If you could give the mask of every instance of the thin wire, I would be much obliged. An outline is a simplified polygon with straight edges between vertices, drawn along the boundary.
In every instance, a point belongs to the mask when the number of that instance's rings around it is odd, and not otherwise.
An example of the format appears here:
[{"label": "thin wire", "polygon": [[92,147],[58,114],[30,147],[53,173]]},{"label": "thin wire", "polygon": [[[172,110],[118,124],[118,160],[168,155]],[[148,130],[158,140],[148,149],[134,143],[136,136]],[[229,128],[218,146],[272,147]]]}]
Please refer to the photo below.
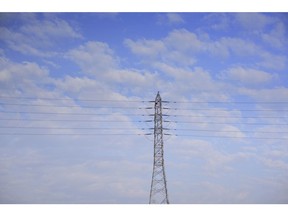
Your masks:
[{"label": "thin wire", "polygon": [[26,106],[43,107],[56,107],[71,108],[75,107],[80,108],[89,108],[106,109],[151,109],[151,107],[142,108],[140,107],[122,107],[108,106],[110,107],[104,106],[93,106],[71,105],[59,105],[37,104],[27,104],[9,103],[0,103],[0,105],[17,106]]},{"label": "thin wire", "polygon": [[68,130],[72,129],[89,130],[122,130],[120,129],[129,130],[150,130],[150,128],[118,128],[112,128],[90,127],[31,127],[13,126],[0,126],[0,128],[7,129],[39,129],[59,129]]},{"label": "thin wire", "polygon": [[288,140],[288,138],[282,138],[278,137],[274,138],[268,137],[248,137],[226,136],[203,136],[199,135],[183,134],[170,134],[168,135],[180,137],[181,136],[187,136],[191,137],[189,136],[204,138],[238,138],[245,139],[243,138],[248,139],[260,139],[277,140]]},{"label": "thin wire", "polygon": [[118,100],[94,99],[85,99],[69,98],[47,98],[39,97],[41,98],[29,97],[22,97],[4,96],[0,96],[0,98],[7,99],[15,99],[32,100],[50,100],[65,101],[69,100],[82,101],[86,101],[103,102],[125,102],[123,103],[129,102],[136,103],[142,103],[149,102],[151,101],[139,100]]},{"label": "thin wire", "polygon": [[178,114],[180,115],[169,115],[167,116],[176,117],[185,117],[200,118],[226,118],[226,119],[229,118],[254,118],[252,119],[257,118],[269,118],[273,119],[286,118],[282,116],[281,118],[281,116],[277,117],[273,116],[275,117],[271,116],[261,116],[251,117],[243,116],[239,117],[235,116],[217,116],[219,115],[211,116],[198,116],[188,115],[184,115]]},{"label": "thin wire", "polygon": [[280,109],[275,110],[277,109],[237,109],[233,108],[235,109],[225,110],[216,110],[219,108],[186,108],[188,109],[180,108],[168,108],[166,109],[181,111],[185,110],[185,111],[189,110],[187,111],[215,111],[219,112],[234,111],[248,112],[252,111],[259,112],[264,111],[262,112],[267,111],[276,111],[287,112],[288,110]]},{"label": "thin wire", "polygon": [[[51,129],[56,130],[54,129],[66,130],[70,130],[74,129],[81,130],[122,130],[120,129],[129,130],[152,130],[155,128],[106,128],[96,127],[98,128],[92,127],[32,127],[14,126],[0,126],[0,128],[5,129]],[[235,133],[239,132],[250,133],[261,133],[268,134],[266,133],[275,134],[280,134],[284,133],[284,134],[288,133],[288,132],[280,131],[282,132],[276,131],[278,132],[272,131],[268,131],[264,132],[262,131],[258,132],[252,131],[238,131],[226,130],[222,131],[216,130],[207,130],[189,129],[175,129],[163,128],[163,130],[178,131],[183,131],[202,132],[208,132],[227,133]]]},{"label": "thin wire", "polygon": [[[17,135],[32,136],[64,136],[112,136],[116,135],[123,136],[131,136],[129,135],[137,136],[141,136],[152,135],[151,133],[143,134],[129,134],[117,133],[119,134],[113,133],[104,133],[82,134],[78,134],[72,133],[74,134],[68,133],[70,134],[58,133],[53,133],[55,134],[49,133],[0,133],[0,135],[9,135],[9,136],[13,135],[13,136]],[[165,134],[163,135],[180,137],[183,136],[190,136],[202,138],[229,138],[227,139],[235,138],[233,139],[237,138],[244,139],[242,138],[255,139],[282,140],[288,140],[288,138],[278,138],[280,137],[275,138],[267,137],[268,138],[260,137],[247,137],[227,136],[205,136],[182,134]]]},{"label": "thin wire", "polygon": [[217,130],[199,129],[201,130],[195,129],[171,129],[167,128],[166,130],[179,131],[184,131],[201,132],[215,132],[219,133],[223,132],[228,133],[234,133],[232,132],[237,133],[237,132],[252,133],[272,133],[270,134],[277,133],[283,133],[287,134],[288,132],[280,131],[281,132],[264,131],[266,132],[261,131],[257,132],[253,131],[244,131],[240,130],[242,131],[225,130],[221,131]]},{"label": "thin wire", "polygon": [[[60,101],[67,100],[86,101],[90,101],[115,102],[142,102],[140,103],[147,102],[152,102],[154,103],[155,101],[135,100],[118,100],[98,99],[89,99],[69,98],[56,98],[34,97],[6,96],[0,96],[0,98],[7,99],[14,99],[33,100],[56,100]],[[284,101],[270,101],[272,102],[264,101],[253,102],[247,101],[225,101],[227,102],[219,101],[172,101],[162,100],[162,103],[170,103],[175,104],[179,103],[198,104],[208,104],[206,103],[215,104],[287,104],[288,102]]]},{"label": "thin wire", "polygon": [[[23,111],[0,111],[0,112],[5,113],[18,114],[45,114],[54,115],[52,114],[59,115],[86,115],[90,116],[101,115],[105,116],[107,115],[111,115],[113,114],[102,113],[72,113],[54,112],[41,112]],[[248,116],[241,117],[231,116],[217,116],[219,115],[211,116],[202,116],[184,115],[179,114],[175,115],[164,114],[161,116],[178,117],[183,117],[202,118],[200,117],[209,118],[269,118],[273,119],[282,118],[287,118],[284,116],[280,117],[266,116],[246,117]],[[135,114],[127,113],[129,114],[118,113],[120,114],[128,116],[154,116],[154,114]],[[116,113],[112,113],[114,114]]]},{"label": "thin wire", "polygon": [[198,104],[208,104],[206,103],[215,104],[287,104],[288,102],[287,100],[287,102],[283,101],[268,102],[262,101],[257,102],[241,101],[236,101],[226,102],[210,101],[164,101],[167,103],[174,103],[172,104],[181,103]]},{"label": "thin wire", "polygon": [[[151,122],[154,120],[140,120],[136,121],[130,120],[132,121],[120,120],[103,120],[85,119],[43,119],[15,119],[5,118],[1,118],[0,121],[49,121],[47,122],[51,121],[62,122],[60,121],[67,122],[135,122],[142,123],[147,122]],[[215,122],[203,122],[185,121],[175,121],[165,120],[162,122],[171,123],[180,123],[188,124],[190,123],[195,124],[193,123],[202,124],[228,124],[253,125],[272,125],[276,126],[281,125],[288,125],[288,123],[282,124],[278,124],[260,123],[227,123],[219,122],[221,123]]]},{"label": "thin wire", "polygon": [[81,119],[62,119],[64,120],[58,119],[17,119],[5,118],[1,118],[0,121],[54,121],[59,122],[57,121],[72,122],[139,122],[137,123],[144,122],[152,122],[152,120],[139,121],[119,120],[102,120],[86,119],[87,120]]},{"label": "thin wire", "polygon": [[102,134],[104,133],[84,134],[78,134],[72,133],[74,134],[68,133],[70,134],[58,133],[53,133],[55,134],[49,133],[0,133],[0,135],[13,135],[13,136],[17,135],[39,136],[37,135],[46,136],[115,136],[113,135],[122,136],[128,136],[132,135],[137,136],[150,135],[148,134],[127,134],[118,133],[120,134],[112,133],[108,133]]},{"label": "thin wire", "polygon": [[148,116],[150,115],[142,114],[131,114],[115,113],[109,113],[111,114],[105,113],[71,113],[55,112],[39,112],[23,111],[0,111],[0,112],[4,113],[8,113],[29,114],[38,114],[61,115],[84,115],[93,116],[97,115],[102,116],[110,116],[114,114],[119,114],[127,116]]},{"label": "thin wire", "polygon": [[[69,105],[62,105],[44,104],[30,104],[12,103],[5,103],[1,102],[0,105],[17,106],[25,106],[44,107],[56,107],[71,108],[75,107],[80,108],[90,108],[105,109],[103,108],[110,109],[151,109],[154,107],[147,107],[143,108],[139,107],[127,107],[103,106],[95,106]],[[175,110],[179,111],[184,110],[199,110],[226,111],[231,111],[229,110],[217,110],[217,108],[211,108],[207,109],[203,108],[178,108],[164,107],[161,109],[170,110]],[[280,111],[278,110],[271,109],[267,110],[251,109],[245,110],[237,109],[237,111]],[[281,111],[288,111],[288,110],[285,110],[281,109]]]},{"label": "thin wire", "polygon": [[165,122],[180,123],[190,123],[205,124],[241,124],[245,125],[243,124],[252,125],[288,125],[288,123],[282,124],[277,124],[261,123],[238,123],[240,122],[236,123],[232,123],[216,122],[200,122],[184,121],[167,121]]}]

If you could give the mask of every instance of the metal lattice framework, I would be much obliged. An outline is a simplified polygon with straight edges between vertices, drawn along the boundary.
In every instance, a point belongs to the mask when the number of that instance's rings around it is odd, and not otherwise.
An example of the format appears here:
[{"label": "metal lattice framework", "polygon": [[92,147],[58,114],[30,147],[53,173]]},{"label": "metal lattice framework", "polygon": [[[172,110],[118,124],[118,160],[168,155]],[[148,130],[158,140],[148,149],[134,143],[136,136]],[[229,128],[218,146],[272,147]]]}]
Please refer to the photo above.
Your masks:
[{"label": "metal lattice framework", "polygon": [[150,194],[149,204],[169,204],[167,189],[167,185],[164,166],[164,159],[163,140],[163,136],[162,113],[162,103],[161,98],[159,92],[158,93],[155,99],[155,103],[154,126],[154,157],[153,170]]}]

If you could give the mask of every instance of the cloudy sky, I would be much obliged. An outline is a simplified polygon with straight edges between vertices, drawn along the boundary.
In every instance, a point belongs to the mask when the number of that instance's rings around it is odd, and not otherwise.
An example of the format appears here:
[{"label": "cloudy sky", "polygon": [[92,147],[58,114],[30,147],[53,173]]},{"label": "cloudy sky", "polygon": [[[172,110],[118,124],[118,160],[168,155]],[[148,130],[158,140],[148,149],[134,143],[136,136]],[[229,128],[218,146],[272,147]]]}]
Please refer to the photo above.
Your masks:
[{"label": "cloudy sky", "polygon": [[153,155],[153,121],[153,101],[159,90],[163,101],[165,135],[164,143],[165,165],[169,199],[171,203],[288,203],[288,197],[288,124],[288,92],[287,33],[288,15],[283,13],[13,13],[0,13],[0,22],[0,203],[148,203],[152,173]]}]

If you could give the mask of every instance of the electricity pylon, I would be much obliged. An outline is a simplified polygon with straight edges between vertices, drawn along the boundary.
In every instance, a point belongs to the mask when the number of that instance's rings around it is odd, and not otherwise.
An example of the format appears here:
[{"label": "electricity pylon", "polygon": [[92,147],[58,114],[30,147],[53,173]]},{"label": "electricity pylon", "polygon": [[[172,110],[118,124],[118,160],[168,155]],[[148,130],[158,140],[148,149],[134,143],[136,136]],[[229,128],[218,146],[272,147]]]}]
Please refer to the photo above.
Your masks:
[{"label": "electricity pylon", "polygon": [[163,136],[162,113],[162,101],[159,92],[158,93],[155,99],[155,103],[154,126],[154,158],[152,178],[150,193],[149,205],[150,204],[169,204],[167,189],[167,185],[164,166]]}]

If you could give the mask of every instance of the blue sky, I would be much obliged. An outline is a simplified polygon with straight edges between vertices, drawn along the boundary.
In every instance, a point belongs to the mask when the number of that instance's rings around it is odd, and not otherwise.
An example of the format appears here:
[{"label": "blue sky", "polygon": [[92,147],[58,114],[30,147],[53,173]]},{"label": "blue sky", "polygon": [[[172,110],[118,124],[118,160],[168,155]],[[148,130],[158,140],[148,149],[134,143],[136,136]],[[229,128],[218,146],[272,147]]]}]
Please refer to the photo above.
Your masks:
[{"label": "blue sky", "polygon": [[[154,105],[146,101],[153,100],[159,90],[163,100],[174,102],[166,104],[165,114],[169,114],[165,127],[171,129],[165,140],[165,161],[169,200],[173,203],[288,203],[288,189],[287,104],[288,100],[287,29],[287,13],[0,13],[0,20],[0,104],[0,203],[148,203],[153,163],[153,137],[133,135],[147,133],[154,124],[142,122],[151,119],[151,111],[143,108]],[[104,133],[112,135],[76,135],[85,133],[92,134]],[[60,134],[69,135],[36,135],[34,134]],[[111,134],[131,134],[125,136]],[[90,128],[102,128],[97,131]]]}]

